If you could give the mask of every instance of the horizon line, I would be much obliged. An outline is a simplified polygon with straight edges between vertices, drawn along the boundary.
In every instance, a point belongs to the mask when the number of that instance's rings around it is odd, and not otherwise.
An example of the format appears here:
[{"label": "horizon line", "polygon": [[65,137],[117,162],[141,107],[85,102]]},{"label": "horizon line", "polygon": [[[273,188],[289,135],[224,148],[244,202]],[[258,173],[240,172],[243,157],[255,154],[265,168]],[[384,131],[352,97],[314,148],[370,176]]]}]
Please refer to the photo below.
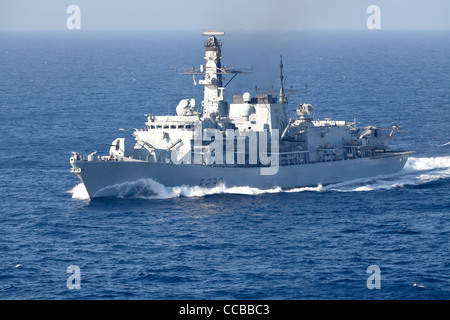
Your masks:
[{"label": "horizon line", "polygon": [[[374,30],[370,30],[366,28],[306,28],[304,29],[235,29],[220,29],[229,32],[275,32],[279,33],[286,32],[297,32],[320,31],[365,31],[372,32],[395,31],[450,31],[450,28],[403,28],[405,29],[397,28],[383,28]],[[0,32],[15,31],[31,31],[29,32],[37,31],[48,31],[63,32],[61,31],[73,32],[112,31],[172,31],[193,32],[209,30],[204,28],[180,29],[163,28],[159,29],[135,29],[131,28],[127,29],[103,28],[94,28],[70,30],[66,28],[57,29],[51,28],[53,29],[47,28],[29,29],[25,28],[5,29],[0,28]]]}]

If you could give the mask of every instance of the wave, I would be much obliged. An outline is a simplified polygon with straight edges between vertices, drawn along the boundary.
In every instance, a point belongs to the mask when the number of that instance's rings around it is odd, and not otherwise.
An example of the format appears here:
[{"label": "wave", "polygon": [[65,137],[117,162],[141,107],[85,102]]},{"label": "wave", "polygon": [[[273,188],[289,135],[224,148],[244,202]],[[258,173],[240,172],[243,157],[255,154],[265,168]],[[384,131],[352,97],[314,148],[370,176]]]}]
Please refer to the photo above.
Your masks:
[{"label": "wave", "polygon": [[244,186],[240,187],[227,187],[223,184],[217,185],[216,187],[210,188],[195,186],[184,186],[186,185],[171,187],[166,186],[151,179],[147,178],[131,182],[127,182],[108,187],[103,190],[100,190],[99,193],[106,191],[110,193],[116,194],[118,198],[131,198],[154,199],[166,199],[182,197],[199,197],[217,194],[231,194],[254,195],[265,193],[278,193],[282,191],[280,187],[266,190]]},{"label": "wave", "polygon": [[[208,188],[196,186],[183,186],[171,187],[165,186],[151,179],[142,179],[132,182],[128,182],[107,187],[108,191],[113,188],[113,192],[119,198],[158,199],[167,199],[183,197],[201,197],[210,195],[225,194],[256,195],[274,193],[324,192],[365,192],[377,190],[386,190],[408,186],[415,186],[429,183],[442,179],[450,178],[450,156],[442,157],[416,158],[410,157],[403,170],[395,174],[354,180],[322,186],[296,188],[285,190],[279,187],[268,189],[262,189],[245,186],[239,187],[227,187],[224,185],[219,185],[213,188]],[[81,182],[69,191],[74,199],[84,200],[89,199],[88,193]]]},{"label": "wave", "polygon": [[431,183],[442,179],[446,179],[450,178],[450,156],[440,157],[416,158],[413,157],[409,158],[403,169],[399,172],[394,174],[369,178],[353,180],[346,182],[329,185],[323,188],[323,191],[354,192],[381,190],[387,190],[409,186],[416,186]]},{"label": "wave", "polygon": [[439,145],[439,147],[443,147],[448,146],[450,145],[450,141],[448,142],[447,142],[441,145]]},{"label": "wave", "polygon": [[405,165],[404,170],[409,171],[435,170],[440,170],[442,169],[448,172],[450,168],[450,156],[445,156],[441,157],[418,158],[410,157],[407,162]]},{"label": "wave", "polygon": [[81,200],[85,200],[89,199],[89,196],[87,191],[83,183],[80,183],[74,187],[66,192],[72,194],[72,198],[74,199]]}]

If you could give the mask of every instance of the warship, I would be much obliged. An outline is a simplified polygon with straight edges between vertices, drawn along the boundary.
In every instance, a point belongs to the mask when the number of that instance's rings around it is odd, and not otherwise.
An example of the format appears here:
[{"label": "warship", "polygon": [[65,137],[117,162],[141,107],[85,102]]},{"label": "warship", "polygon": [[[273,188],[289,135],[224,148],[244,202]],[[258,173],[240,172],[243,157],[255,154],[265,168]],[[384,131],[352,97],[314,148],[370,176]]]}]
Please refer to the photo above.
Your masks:
[{"label": "warship", "polygon": [[[133,138],[120,136],[110,144],[109,154],[97,155],[95,151],[86,156],[73,151],[70,159],[71,169],[81,180],[91,198],[117,196],[122,187],[147,179],[168,187],[183,186],[197,186],[210,188],[222,185],[227,187],[246,186],[262,189],[279,188],[286,189],[299,187],[323,185],[357,179],[396,173],[402,169],[413,151],[391,151],[388,146],[402,129],[396,124],[391,127],[357,126],[355,121],[315,120],[313,107],[307,103],[299,103],[294,117],[287,119],[286,107],[291,96],[284,86],[283,61],[280,55],[280,88],[269,92],[258,92],[253,96],[247,92],[233,96],[232,104],[225,101],[225,87],[238,74],[251,73],[253,69],[243,70],[223,66],[221,52],[223,31],[206,31],[201,33],[205,38],[205,63],[196,68],[180,69],[178,73],[202,77],[198,82],[203,88],[203,100],[200,105],[192,97],[181,100],[176,108],[176,115],[148,115],[144,128],[136,129],[132,134]],[[231,75],[231,79],[224,85],[224,75]]]}]

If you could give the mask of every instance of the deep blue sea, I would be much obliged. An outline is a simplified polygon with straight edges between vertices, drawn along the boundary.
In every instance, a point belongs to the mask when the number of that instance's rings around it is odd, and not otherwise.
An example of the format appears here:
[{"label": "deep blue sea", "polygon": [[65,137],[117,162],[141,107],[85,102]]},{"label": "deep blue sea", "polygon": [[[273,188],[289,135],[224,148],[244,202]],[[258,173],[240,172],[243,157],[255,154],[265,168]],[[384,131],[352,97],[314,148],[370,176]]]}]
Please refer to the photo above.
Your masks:
[{"label": "deep blue sea", "polygon": [[[276,33],[228,32],[223,39],[223,65],[254,69],[253,75],[240,75],[227,86],[227,97],[247,91],[254,94],[255,85],[261,88],[278,87],[279,58],[282,53],[287,86],[302,89],[307,83],[308,93],[290,97],[289,116],[293,116],[298,102],[308,102],[314,106],[316,119],[356,120],[360,126],[373,125],[390,126],[396,122],[412,133],[400,133],[392,148],[416,151],[401,172],[395,175],[288,191],[245,188],[219,189],[148,187],[152,190],[123,198],[88,201],[78,179],[69,169],[70,152],[107,154],[111,141],[144,126],[145,114],[174,114],[179,100],[193,97],[199,102],[202,97],[202,88],[193,84],[192,77],[178,74],[178,69],[204,64],[204,40],[199,31],[97,31],[0,32],[0,299],[264,299],[287,300],[320,299],[450,299],[450,32],[426,31],[315,31]],[[80,289],[68,289],[68,266],[79,266]],[[369,289],[367,268],[374,265],[379,267],[379,289]]]}]

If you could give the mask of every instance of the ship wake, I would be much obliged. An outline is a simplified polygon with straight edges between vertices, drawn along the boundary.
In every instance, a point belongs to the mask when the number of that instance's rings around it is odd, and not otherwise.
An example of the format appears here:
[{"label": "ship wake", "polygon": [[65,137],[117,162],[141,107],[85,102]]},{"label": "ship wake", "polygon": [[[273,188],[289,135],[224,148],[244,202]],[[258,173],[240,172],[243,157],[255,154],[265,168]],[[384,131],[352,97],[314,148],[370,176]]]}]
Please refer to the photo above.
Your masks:
[{"label": "ship wake", "polygon": [[[390,175],[354,180],[322,186],[304,187],[285,190],[278,187],[270,189],[262,189],[245,186],[241,187],[228,187],[224,185],[219,185],[212,188],[208,188],[196,186],[183,186],[171,187],[165,186],[151,179],[142,179],[132,182],[128,182],[107,187],[100,192],[104,191],[115,194],[117,198],[157,199],[167,199],[183,197],[187,198],[221,194],[258,195],[262,194],[277,193],[322,192],[359,192],[381,190],[387,190],[409,186],[419,186],[450,178],[450,156],[443,157],[411,158],[410,157],[403,170],[398,173]],[[89,199],[88,193],[81,182],[68,192],[72,194],[72,198],[82,200]]]},{"label": "ship wake", "polygon": [[450,178],[450,156],[445,156],[443,157],[409,158],[404,168],[399,172],[394,174],[363,179],[359,179],[346,182],[329,185],[324,187],[321,191],[353,192],[357,192],[381,190],[387,190],[412,186],[418,186],[425,185]]}]

